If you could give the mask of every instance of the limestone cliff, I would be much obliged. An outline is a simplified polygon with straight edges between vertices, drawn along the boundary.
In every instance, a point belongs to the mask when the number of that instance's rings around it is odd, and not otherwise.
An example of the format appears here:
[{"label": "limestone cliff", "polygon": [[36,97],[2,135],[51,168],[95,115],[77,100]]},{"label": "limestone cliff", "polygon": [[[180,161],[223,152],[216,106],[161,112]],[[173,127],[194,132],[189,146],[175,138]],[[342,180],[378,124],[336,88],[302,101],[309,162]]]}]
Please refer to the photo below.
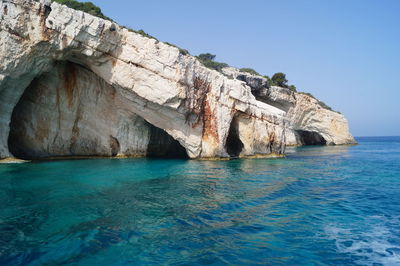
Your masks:
[{"label": "limestone cliff", "polygon": [[250,87],[253,94],[258,100],[273,106],[285,112],[286,128],[285,132],[286,138],[286,145],[308,145],[323,144],[331,145],[350,144],[355,143],[353,136],[349,133],[348,123],[345,117],[341,114],[333,110],[309,94],[293,91],[289,89],[275,86],[269,86],[267,79],[261,76],[246,73],[231,67],[223,68],[223,72],[227,75],[242,81]]},{"label": "limestone cliff", "polygon": [[[251,77],[231,79],[220,73],[204,67],[196,58],[181,53],[179,49],[128,30],[112,22],[57,4],[23,0],[1,0],[0,5],[0,157],[36,158],[62,156],[185,156],[197,158],[262,155],[271,156],[282,156],[286,144],[311,144],[308,139],[325,144],[342,144],[355,142],[349,132],[346,119],[341,115],[318,106],[318,101],[306,95],[295,94],[278,87],[258,86],[250,82]],[[253,77],[256,83],[262,81],[259,77]]]}]

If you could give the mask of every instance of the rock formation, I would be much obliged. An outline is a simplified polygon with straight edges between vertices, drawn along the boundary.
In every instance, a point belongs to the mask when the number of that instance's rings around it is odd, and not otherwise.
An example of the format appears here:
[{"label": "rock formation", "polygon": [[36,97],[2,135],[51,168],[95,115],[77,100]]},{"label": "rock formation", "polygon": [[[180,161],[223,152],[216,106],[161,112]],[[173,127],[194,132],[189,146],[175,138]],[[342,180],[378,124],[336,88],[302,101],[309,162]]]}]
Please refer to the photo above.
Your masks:
[{"label": "rock formation", "polygon": [[1,0],[0,8],[0,157],[37,158],[63,156],[167,156],[197,158],[208,158],[238,156],[279,156],[284,153],[285,145],[312,144],[343,144],[355,142],[349,132],[346,119],[338,113],[323,108],[315,98],[277,87],[269,87],[261,77],[248,75],[233,69],[223,70],[235,75],[233,79],[205,67],[194,57],[182,54],[178,48],[138,34],[116,24],[59,4],[22,0]]},{"label": "rock formation", "polygon": [[223,68],[224,73],[229,76],[244,82],[250,87],[252,92],[256,99],[275,107],[285,112],[286,130],[285,129],[286,141],[286,145],[331,145],[350,144],[355,143],[353,136],[349,133],[348,123],[345,117],[341,114],[332,110],[327,106],[309,94],[293,91],[289,89],[275,86],[269,86],[267,79],[263,77],[246,73],[234,68]]}]

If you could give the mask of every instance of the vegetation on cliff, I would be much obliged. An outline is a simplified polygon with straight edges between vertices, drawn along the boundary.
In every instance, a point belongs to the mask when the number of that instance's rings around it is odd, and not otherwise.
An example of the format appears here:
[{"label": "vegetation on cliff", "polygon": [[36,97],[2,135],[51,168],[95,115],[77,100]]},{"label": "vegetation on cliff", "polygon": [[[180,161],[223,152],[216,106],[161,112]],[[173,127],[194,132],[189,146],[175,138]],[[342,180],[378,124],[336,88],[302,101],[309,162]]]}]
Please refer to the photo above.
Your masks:
[{"label": "vegetation on cliff", "polygon": [[208,53],[204,53],[197,56],[196,56],[199,61],[205,66],[211,69],[215,70],[219,72],[222,72],[222,69],[229,66],[228,64],[220,62],[215,61],[216,55]]},{"label": "vegetation on cliff", "polygon": [[257,75],[260,76],[260,74],[255,70],[251,68],[241,68],[239,69],[241,72],[245,72],[253,75]]},{"label": "vegetation on cliff", "polygon": [[[97,17],[111,21],[113,21],[112,19],[104,15],[100,7],[99,7],[95,5],[91,2],[81,2],[74,0],[52,0],[52,2],[57,2],[57,3],[65,5],[76,10],[79,10]],[[142,29],[138,30],[135,30],[131,28],[127,27],[124,27],[127,29],[132,32],[134,32],[148,38],[154,39],[157,41],[159,40],[155,37],[147,33],[143,30]],[[181,54],[185,55],[189,54],[188,50],[179,47],[175,45],[168,42],[165,42],[165,44],[178,48]]]},{"label": "vegetation on cliff", "polygon": [[56,2],[67,6],[76,10],[79,10],[87,13],[104,19],[111,20],[111,19],[103,14],[101,9],[97,6],[95,5],[91,2],[79,2],[75,0],[53,0],[51,1]]},{"label": "vegetation on cliff", "polygon": [[[52,0],[52,2],[56,2],[67,6],[76,10],[79,10],[98,17],[107,20],[114,21],[108,17],[103,14],[101,8],[95,5],[91,2],[80,2],[76,0]],[[199,55],[195,57],[205,66],[209,68],[217,71],[223,74],[222,69],[229,66],[228,64],[221,62],[215,61],[216,55],[209,53],[204,53]],[[274,74],[271,78],[266,75],[262,76],[267,79],[269,86],[277,86],[289,89],[292,91],[297,92],[297,89],[295,85],[289,85],[285,73],[279,72]],[[134,32],[148,38],[154,39],[158,42],[157,38],[147,33],[143,29],[138,30],[130,29],[132,28],[124,27],[132,32]],[[311,94],[303,92],[298,92],[307,95],[317,100],[322,107],[333,111],[332,108],[325,104],[324,102],[320,101]],[[254,75],[261,76],[257,71],[251,68],[241,68],[238,70]],[[173,44],[168,42],[163,42],[166,44],[178,48],[182,55],[188,55],[190,54],[188,50],[179,47]],[[233,79],[229,75],[228,78]]]},{"label": "vegetation on cliff", "polygon": [[[225,63],[215,61],[216,55],[209,53],[202,53],[195,57],[204,65],[204,66],[222,73],[223,75],[222,69],[226,67],[229,67],[229,65]],[[286,74],[282,73],[283,72],[278,72],[273,75],[271,79],[269,76],[262,76],[268,80],[268,85],[271,86],[277,86],[289,89],[295,92],[297,91],[296,86],[292,85],[288,85],[288,81],[286,78]],[[239,71],[248,73],[252,75],[261,76],[257,71],[251,68],[240,68]]]},{"label": "vegetation on cliff", "polygon": [[[228,64],[220,62],[215,61],[216,55],[209,53],[204,53],[199,55],[195,57],[205,66],[209,68],[217,71],[223,74],[222,69],[229,66]],[[289,85],[286,76],[286,74],[281,72],[277,72],[271,78],[266,75],[262,76],[268,80],[268,86],[277,86],[288,89],[294,92],[298,91],[295,85]],[[333,109],[322,101],[319,100],[310,93],[303,92],[297,92],[305,95],[313,98],[317,100],[320,106],[324,108],[329,110],[334,111]],[[261,76],[255,69],[249,68],[241,68],[238,70],[254,75]],[[225,75],[231,79],[233,77]]]},{"label": "vegetation on cliff", "polygon": [[181,48],[173,44],[168,42],[164,42],[165,44],[178,48],[181,54],[185,55],[189,55],[190,54],[188,50],[186,49]]},{"label": "vegetation on cliff", "polygon": [[285,74],[281,72],[277,72],[279,73],[275,73],[270,80],[271,81],[271,85],[276,86],[277,86],[290,89],[291,90],[296,92],[297,91],[296,86],[292,85],[288,85],[288,81],[286,78],[286,74]]}]

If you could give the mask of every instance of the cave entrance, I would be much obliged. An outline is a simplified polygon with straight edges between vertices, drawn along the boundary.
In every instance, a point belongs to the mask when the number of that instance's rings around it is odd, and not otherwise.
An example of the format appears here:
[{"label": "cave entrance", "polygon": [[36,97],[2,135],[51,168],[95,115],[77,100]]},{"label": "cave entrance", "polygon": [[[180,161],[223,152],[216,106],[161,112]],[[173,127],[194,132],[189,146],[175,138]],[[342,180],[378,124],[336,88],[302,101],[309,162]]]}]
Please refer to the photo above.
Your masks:
[{"label": "cave entrance", "polygon": [[165,131],[149,123],[150,131],[150,137],[147,149],[147,157],[154,158],[172,158],[187,159],[189,158],[187,154],[186,150],[178,141],[173,138]]},{"label": "cave entrance", "polygon": [[[36,157],[42,157],[33,149],[31,149],[31,144],[32,140],[28,138],[27,130],[20,122],[23,118],[27,117],[28,111],[24,110],[23,101],[30,98],[31,93],[34,92],[38,82],[36,77],[31,83],[25,90],[23,94],[14,108],[12,114],[10,124],[9,123],[10,129],[8,139],[8,148],[11,154],[16,158],[21,159],[28,160],[32,159]],[[31,122],[34,123],[34,121]]]},{"label": "cave entrance", "polygon": [[297,130],[295,132],[296,134],[297,142],[302,145],[326,145],[326,141],[319,133],[311,131]]},{"label": "cave entrance", "polygon": [[239,156],[244,146],[241,140],[240,140],[238,128],[238,122],[236,117],[234,117],[231,123],[226,141],[226,150],[229,155],[231,158],[235,158]]},{"label": "cave entrance", "polygon": [[131,101],[125,101],[117,91],[94,73],[82,66],[71,62],[56,62],[53,69],[36,77],[26,89],[13,109],[9,126],[8,139],[8,150],[14,157],[22,159],[33,159],[79,157],[104,157],[129,156],[175,158],[185,159],[189,158],[185,149],[182,145],[165,131],[151,124],[131,109]]}]

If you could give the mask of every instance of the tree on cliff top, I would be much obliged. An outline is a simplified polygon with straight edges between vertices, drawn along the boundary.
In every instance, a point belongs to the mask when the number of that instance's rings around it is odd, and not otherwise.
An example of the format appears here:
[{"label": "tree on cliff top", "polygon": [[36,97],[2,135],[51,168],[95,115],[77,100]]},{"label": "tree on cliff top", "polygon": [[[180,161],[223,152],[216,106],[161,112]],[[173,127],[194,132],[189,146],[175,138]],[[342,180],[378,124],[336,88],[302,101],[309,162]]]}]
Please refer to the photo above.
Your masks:
[{"label": "tree on cliff top", "polygon": [[288,80],[286,79],[286,75],[283,73],[282,72],[278,72],[273,75],[271,79],[274,85],[286,88],[288,87],[288,83],[287,85]]},{"label": "tree on cliff top", "polygon": [[217,70],[217,71],[221,72],[222,70],[222,68],[230,66],[228,64],[214,61],[216,57],[217,56],[209,53],[205,53],[197,56],[198,60],[205,66],[211,69]]},{"label": "tree on cliff top", "polygon": [[216,57],[217,56],[209,53],[204,53],[202,54],[201,54],[197,56],[198,58],[199,59],[205,61],[214,61],[214,60]]}]

